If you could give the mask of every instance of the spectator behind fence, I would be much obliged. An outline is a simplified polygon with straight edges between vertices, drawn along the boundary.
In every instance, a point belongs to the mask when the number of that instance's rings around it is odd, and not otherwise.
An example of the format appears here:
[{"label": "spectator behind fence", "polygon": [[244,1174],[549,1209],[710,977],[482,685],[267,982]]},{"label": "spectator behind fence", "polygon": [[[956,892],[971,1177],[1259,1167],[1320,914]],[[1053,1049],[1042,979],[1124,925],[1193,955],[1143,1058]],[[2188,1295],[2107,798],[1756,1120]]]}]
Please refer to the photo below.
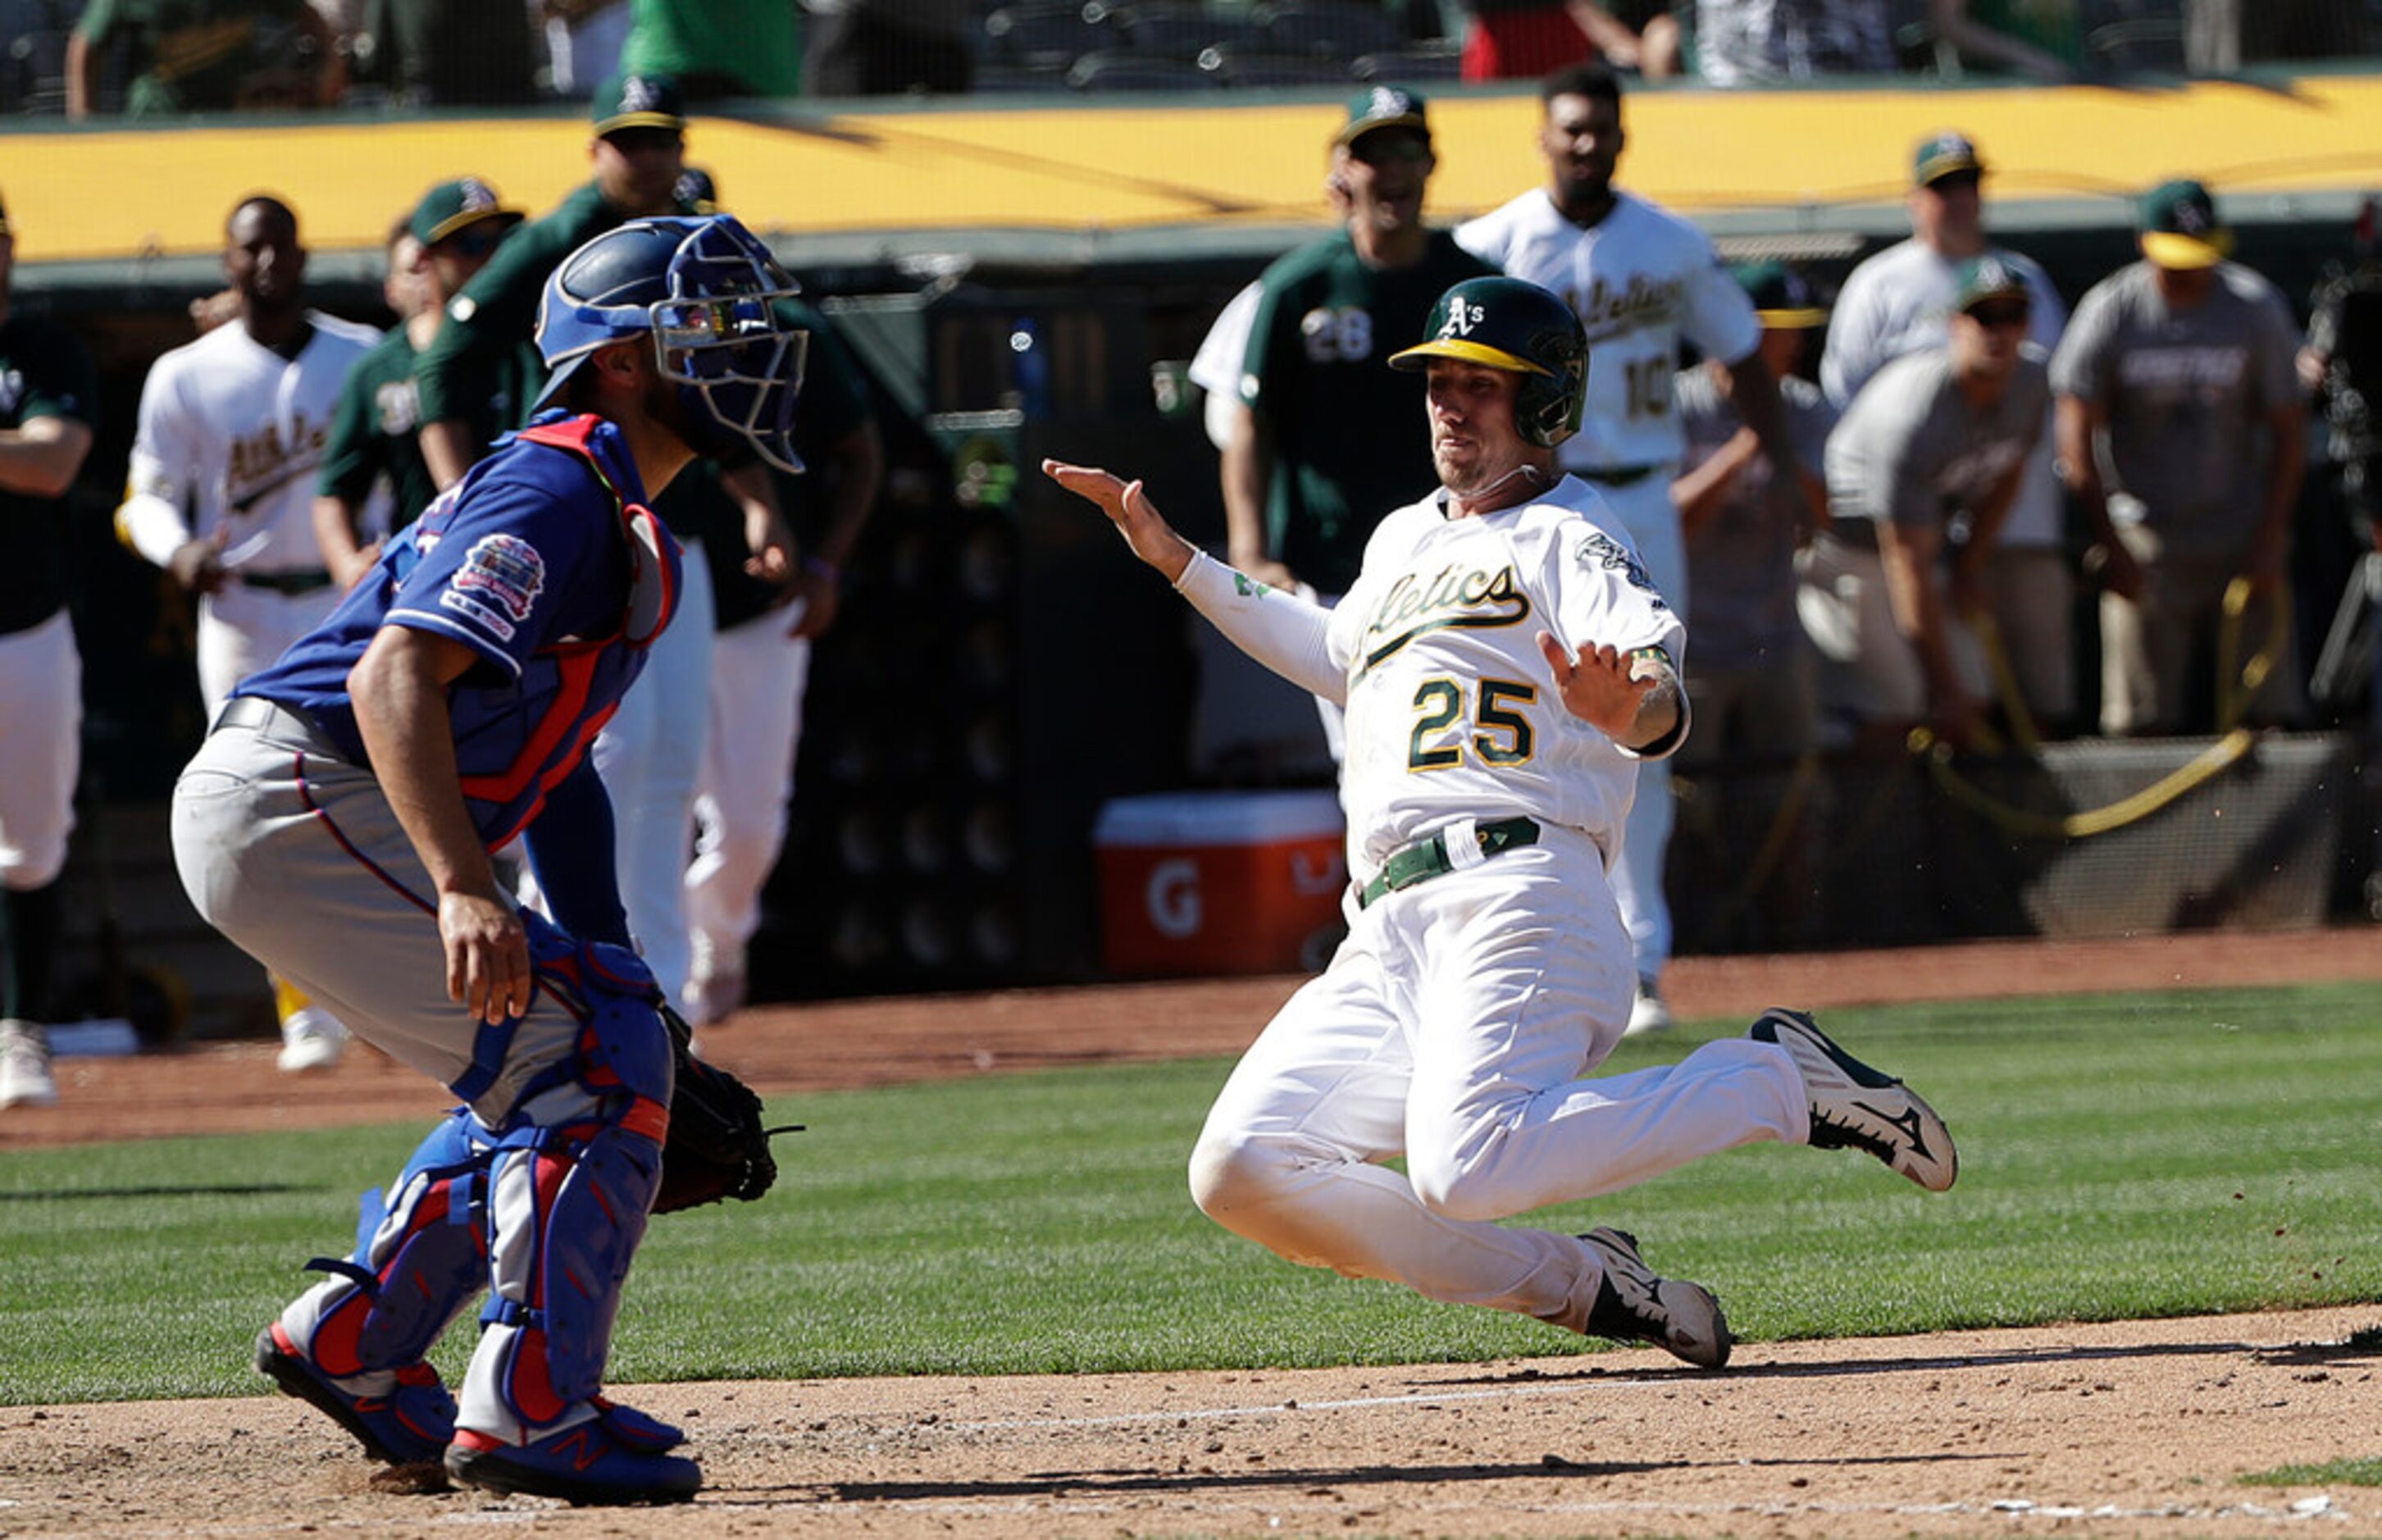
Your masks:
[{"label": "spectator behind fence", "polygon": [[[1686,617],[1688,581],[1679,520],[1668,489],[1684,446],[1672,406],[1672,382],[1687,344],[1734,371],[1733,400],[1760,436],[1774,464],[1788,472],[1772,489],[1791,501],[1799,497],[1799,455],[1787,435],[1775,387],[1759,353],[1760,326],[1749,299],[1721,265],[1710,239],[1693,224],[1614,185],[1625,142],[1619,80],[1601,65],[1559,69],[1541,82],[1538,148],[1549,179],[1457,229],[1465,249],[1561,296],[1583,320],[1592,351],[1582,429],[1562,446],[1562,465],[1592,486],[1660,591]],[[1659,981],[1671,952],[1672,929],[1664,881],[1672,814],[1666,759],[1641,765],[1612,880],[1637,953],[1640,984],[1631,1030],[1657,1029],[1671,1021]]]},{"label": "spectator behind fence", "polygon": [[[1805,625],[1820,653],[1822,708],[1866,739],[1894,743],[1920,722],[1957,747],[1980,746],[1987,678],[1965,619],[1983,602],[1984,561],[2043,431],[2050,386],[2040,352],[2026,343],[2032,300],[2025,277],[1996,253],[1960,265],[1946,345],[1905,354],[1876,373],[1850,405],[1827,443],[1826,470],[1832,523],[1807,560],[1800,599]],[[1965,514],[1971,538],[1955,549],[1947,539],[1955,514]],[[2029,637],[2011,637],[2013,648],[2032,645]]]},{"label": "spectator behind fence", "polygon": [[[2227,260],[2234,242],[2200,182],[2177,179],[2143,199],[2139,240],[2144,258],[2103,279],[2081,301],[2054,361],[2060,457],[2098,542],[2103,662],[2102,730],[2112,734],[2204,732],[2237,715],[2253,724],[2295,724],[2306,710],[2286,610],[2289,537],[2303,469],[2302,412],[2294,366],[2298,333],[2280,294],[2259,274]],[[2241,671],[2257,656],[2269,662],[2263,684],[2244,700]],[[2247,609],[2229,618],[2226,593],[2237,577],[2249,583]]]},{"label": "spectator behind fence", "polygon": [[[1434,300],[1452,284],[1495,270],[1422,221],[1427,185],[1437,165],[1422,97],[1384,85],[1355,98],[1331,146],[1332,173],[1346,189],[1346,228],[1283,256],[1265,272],[1240,379],[1241,405],[1222,457],[1222,484],[1232,565],[1257,580],[1334,604],[1355,579],[1369,535],[1381,514],[1431,485],[1428,444],[1407,435],[1382,436],[1378,425],[1412,420],[1422,405],[1418,382],[1386,367],[1388,354],[1417,342]],[[1341,711],[1328,701],[1319,703],[1334,762],[1342,758]]]},{"label": "spectator behind fence", "polygon": [[2048,85],[2071,82],[2081,70],[2083,58],[2083,27],[2077,0],[1929,0],[1928,18],[1939,49],[1950,47],[1962,67],[1986,71],[2014,73]]},{"label": "spectator behind fence", "polygon": [[2382,193],[2372,193],[2362,200],[2352,229],[2353,261],[2345,267],[2329,267],[2312,295],[2310,329],[2297,363],[2302,382],[2316,397],[2326,415],[2328,457],[2339,468],[2346,508],[2360,535],[2382,543]]},{"label": "spectator behind fence", "polygon": [[704,102],[737,97],[792,98],[801,92],[801,44],[799,13],[792,0],[631,0],[632,20],[620,56],[620,68],[631,75],[661,76],[675,80],[686,101]]},{"label": "spectator behind fence", "polygon": [[[342,387],[319,478],[313,513],[316,536],[338,587],[350,587],[377,561],[380,538],[411,524],[438,492],[417,441],[421,422],[414,374],[416,360],[446,323],[448,303],[484,265],[523,216],[502,205],[492,187],[469,177],[440,183],[424,194],[403,227],[402,252],[421,302],[351,368]],[[488,442],[518,417],[542,376],[526,344],[503,376],[504,388],[477,413],[473,435]],[[366,530],[363,513],[374,487],[386,480],[394,498],[387,530]]]},{"label": "spectator behind fence", "polygon": [[[1981,193],[1987,167],[1970,139],[1946,131],[1922,142],[1914,157],[1914,185],[1907,200],[1912,237],[1866,260],[1851,272],[1837,298],[1820,369],[1821,385],[1840,413],[1882,365],[1902,353],[1945,344],[1961,263],[1988,250]],[[2020,698],[2039,734],[2065,735],[2076,717],[2072,613],[2074,586],[2067,544],[2065,499],[2055,467],[2054,433],[2045,401],[2046,423],[1984,572],[1989,610],[1996,634],[2028,641],[2002,651]],[[2067,314],[2054,285],[2038,264],[2019,253],[1996,248],[1995,254],[2026,282],[2031,303],[2031,339],[2048,354],[2058,343]]]},{"label": "spectator behind fence", "polygon": [[93,441],[99,400],[98,376],[87,349],[65,327],[12,311],[13,237],[4,206],[0,208],[0,1107],[52,1104],[58,1098],[41,1016],[46,1006],[65,918],[60,874],[66,862],[80,757],[81,667],[68,605],[74,485]]},{"label": "spectator behind fence", "polygon": [[858,96],[897,94],[962,94],[971,90],[974,65],[967,36],[977,24],[976,7],[967,0],[803,0],[809,16],[802,64],[802,92],[815,96]]},{"label": "spectator behind fence", "polygon": [[2236,74],[2245,64],[2357,55],[2372,52],[2374,44],[2370,8],[2360,0],[2181,0],[2186,68],[2194,75]]},{"label": "spectator behind fence", "polygon": [[1891,18],[1885,0],[1697,0],[1694,47],[1698,72],[1708,85],[1734,88],[1785,84],[1833,74],[1892,73],[1897,67]]},{"label": "spectator behind fence", "polygon": [[345,69],[330,26],[303,0],[91,0],[68,39],[66,63],[68,117],[81,119],[99,111],[100,81],[111,48],[120,43],[127,50],[130,80],[121,110],[133,117],[168,116],[197,111],[264,110],[332,105],[345,90]]},{"label": "spectator behind fence", "polygon": [[1467,0],[1460,77],[1467,82],[1541,78],[1565,66],[1601,59],[1615,68],[1635,71],[1649,79],[1667,78],[1680,73],[1682,31],[1665,3],[1599,4],[1592,0]]}]

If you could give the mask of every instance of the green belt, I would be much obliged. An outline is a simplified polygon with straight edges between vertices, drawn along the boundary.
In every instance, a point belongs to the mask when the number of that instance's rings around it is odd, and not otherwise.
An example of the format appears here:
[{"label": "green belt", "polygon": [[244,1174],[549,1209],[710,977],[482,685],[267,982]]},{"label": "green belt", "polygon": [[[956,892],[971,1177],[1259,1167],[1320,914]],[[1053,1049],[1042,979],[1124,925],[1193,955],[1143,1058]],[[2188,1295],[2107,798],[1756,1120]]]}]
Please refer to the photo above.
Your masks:
[{"label": "green belt", "polygon": [[316,591],[330,585],[333,580],[329,572],[321,570],[261,573],[242,571],[236,573],[242,585],[276,592],[286,597],[295,597]]},{"label": "green belt", "polygon": [[[1455,869],[1443,831],[1392,853],[1378,874],[1361,888],[1358,894],[1359,908],[1368,907],[1390,893],[1411,887]],[[1535,844],[1541,836],[1540,825],[1525,816],[1476,826],[1474,833],[1484,859],[1508,850]]]},{"label": "green belt", "polygon": [[1631,466],[1602,467],[1578,471],[1573,473],[1587,480],[1616,487],[1627,487],[1644,479],[1664,467],[1650,463]]}]

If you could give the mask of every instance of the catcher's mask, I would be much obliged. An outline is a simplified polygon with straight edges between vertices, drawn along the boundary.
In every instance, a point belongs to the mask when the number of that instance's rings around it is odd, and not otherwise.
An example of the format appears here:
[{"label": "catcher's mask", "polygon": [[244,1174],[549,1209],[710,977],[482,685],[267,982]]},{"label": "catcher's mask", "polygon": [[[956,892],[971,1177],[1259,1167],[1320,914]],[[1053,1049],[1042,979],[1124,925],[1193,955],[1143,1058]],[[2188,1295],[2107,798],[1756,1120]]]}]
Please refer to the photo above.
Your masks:
[{"label": "catcher's mask", "polygon": [[1500,276],[1468,279],[1451,288],[1435,302],[1425,323],[1426,341],[1392,355],[1389,365],[1406,371],[1424,371],[1432,357],[1452,358],[1522,376],[1515,405],[1516,428],[1525,441],[1540,448],[1555,448],[1577,432],[1582,420],[1589,348],[1583,326],[1569,306],[1550,291],[1523,280]]},{"label": "catcher's mask", "polygon": [[544,408],[591,354],[607,344],[652,336],[661,375],[676,385],[694,450],[732,467],[757,457],[790,473],[803,469],[791,443],[791,427],[806,360],[808,332],[781,323],[772,306],[799,293],[799,286],[732,216],[636,219],[592,239],[564,260],[547,280],[540,302],[535,339],[551,376],[534,410]]}]

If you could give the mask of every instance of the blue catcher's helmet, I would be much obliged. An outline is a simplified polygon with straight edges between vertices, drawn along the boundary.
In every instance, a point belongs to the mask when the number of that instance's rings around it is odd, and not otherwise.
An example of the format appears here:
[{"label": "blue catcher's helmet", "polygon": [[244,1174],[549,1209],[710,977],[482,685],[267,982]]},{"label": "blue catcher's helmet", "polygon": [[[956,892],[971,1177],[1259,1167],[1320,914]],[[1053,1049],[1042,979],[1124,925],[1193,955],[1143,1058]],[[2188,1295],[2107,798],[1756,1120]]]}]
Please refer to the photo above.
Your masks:
[{"label": "blue catcher's helmet", "polygon": [[808,332],[783,324],[772,305],[799,292],[799,286],[734,216],[635,219],[592,239],[563,260],[547,279],[540,302],[534,339],[552,375],[533,410],[543,409],[589,356],[606,345],[651,336],[662,375],[676,386],[697,451],[732,465],[756,456],[789,472],[802,469],[789,437],[806,357]]}]

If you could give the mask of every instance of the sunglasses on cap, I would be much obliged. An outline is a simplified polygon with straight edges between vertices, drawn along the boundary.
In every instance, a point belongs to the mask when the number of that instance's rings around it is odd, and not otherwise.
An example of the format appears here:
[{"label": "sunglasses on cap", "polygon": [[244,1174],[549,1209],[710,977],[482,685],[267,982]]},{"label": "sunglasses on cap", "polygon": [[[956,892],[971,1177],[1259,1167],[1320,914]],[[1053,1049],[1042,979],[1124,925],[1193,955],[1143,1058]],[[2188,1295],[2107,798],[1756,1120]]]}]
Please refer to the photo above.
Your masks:
[{"label": "sunglasses on cap", "polygon": [[469,227],[437,243],[456,254],[468,259],[482,258],[493,253],[510,231],[510,224],[489,221]]},{"label": "sunglasses on cap", "polygon": [[1430,139],[1410,131],[1392,129],[1375,131],[1358,138],[1348,145],[1350,158],[1373,166],[1402,162],[1419,163],[1430,160],[1433,153]]},{"label": "sunglasses on cap", "polygon": [[656,126],[638,126],[617,129],[603,136],[624,154],[683,146],[683,134],[680,129]]},{"label": "sunglasses on cap", "polygon": [[2022,299],[1983,302],[1970,308],[1965,314],[1983,326],[1992,329],[2024,328],[2031,319],[2031,305]]}]

